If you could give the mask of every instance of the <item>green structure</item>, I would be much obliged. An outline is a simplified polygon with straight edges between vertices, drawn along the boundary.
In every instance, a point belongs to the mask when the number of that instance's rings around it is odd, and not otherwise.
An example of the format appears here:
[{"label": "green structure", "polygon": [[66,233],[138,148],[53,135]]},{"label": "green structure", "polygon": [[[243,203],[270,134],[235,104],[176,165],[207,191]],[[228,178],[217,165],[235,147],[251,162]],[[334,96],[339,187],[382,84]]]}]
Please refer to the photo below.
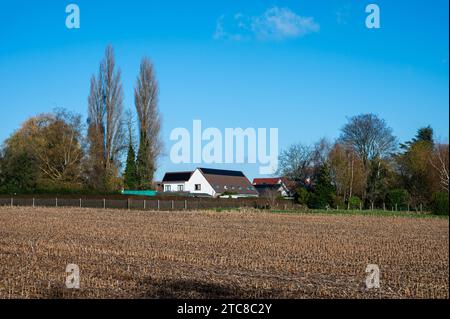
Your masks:
[{"label": "green structure", "polygon": [[122,193],[122,195],[127,195],[144,196],[156,196],[157,194],[157,192],[153,190],[141,190],[143,191],[135,190],[123,190]]}]

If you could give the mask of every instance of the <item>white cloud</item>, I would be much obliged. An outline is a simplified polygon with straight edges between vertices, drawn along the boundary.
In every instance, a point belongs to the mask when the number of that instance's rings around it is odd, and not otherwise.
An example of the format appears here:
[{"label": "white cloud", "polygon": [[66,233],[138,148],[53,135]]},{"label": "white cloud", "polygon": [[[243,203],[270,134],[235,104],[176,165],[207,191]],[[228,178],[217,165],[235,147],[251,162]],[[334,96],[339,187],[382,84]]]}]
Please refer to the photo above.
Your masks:
[{"label": "white cloud", "polygon": [[257,38],[266,40],[280,40],[288,38],[296,38],[301,37],[309,33],[318,32],[320,27],[314,20],[312,17],[303,17],[286,8],[273,7],[269,9],[260,17],[253,18],[252,28]]},{"label": "white cloud", "polygon": [[241,13],[237,13],[230,19],[226,21],[226,16],[222,16],[218,19],[214,36],[215,39],[242,40],[254,38],[258,40],[281,40],[299,38],[304,36],[310,33],[314,33],[320,31],[320,25],[314,21],[313,17],[303,17],[298,15],[294,12],[287,8],[272,7],[260,16],[248,16]]}]

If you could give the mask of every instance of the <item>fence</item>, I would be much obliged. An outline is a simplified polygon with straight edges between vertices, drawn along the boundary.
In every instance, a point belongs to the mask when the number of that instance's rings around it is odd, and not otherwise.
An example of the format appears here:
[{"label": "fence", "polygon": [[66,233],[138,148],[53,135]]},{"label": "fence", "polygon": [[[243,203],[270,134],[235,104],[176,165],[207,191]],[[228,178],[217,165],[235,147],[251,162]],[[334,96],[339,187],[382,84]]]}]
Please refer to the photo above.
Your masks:
[{"label": "fence", "polygon": [[162,211],[185,210],[218,209],[231,209],[248,207],[255,208],[271,208],[290,209],[294,206],[293,202],[288,200],[270,201],[261,198],[253,199],[206,199],[202,198],[174,199],[170,200],[166,199],[141,199],[129,198],[125,199],[71,198],[25,198],[17,197],[6,198],[0,198],[0,206],[21,207],[71,207],[88,208],[111,209],[146,210],[158,210]]}]

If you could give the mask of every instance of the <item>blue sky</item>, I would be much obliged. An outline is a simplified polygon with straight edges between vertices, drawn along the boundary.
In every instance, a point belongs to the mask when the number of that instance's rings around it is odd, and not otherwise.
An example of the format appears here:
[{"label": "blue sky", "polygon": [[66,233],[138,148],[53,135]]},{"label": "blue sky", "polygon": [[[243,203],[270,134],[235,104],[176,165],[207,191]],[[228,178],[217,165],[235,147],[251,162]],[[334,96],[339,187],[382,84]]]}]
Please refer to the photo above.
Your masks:
[{"label": "blue sky", "polygon": [[[141,57],[148,56],[154,62],[160,86],[160,108],[163,118],[163,136],[168,154],[173,143],[169,139],[171,130],[178,127],[191,128],[193,119],[201,119],[204,127],[216,127],[222,130],[227,127],[279,128],[279,142],[280,150],[295,142],[312,143],[322,137],[336,138],[347,117],[366,112],[376,113],[387,121],[400,141],[409,140],[420,126],[432,125],[438,138],[448,142],[449,112],[448,0],[429,1],[355,0],[240,1],[232,0],[196,1],[33,1],[21,2],[0,0],[0,141],[6,138],[28,117],[60,106],[86,115],[90,75],[96,73],[106,45],[110,43],[115,47],[117,63],[121,68],[126,107],[133,107],[133,91]],[[379,4],[381,12],[381,29],[365,28],[365,6],[371,3]],[[75,2],[81,9],[81,29],[67,30],[65,6]],[[165,170],[191,170],[195,165],[175,165],[165,156],[157,175],[159,179]],[[258,165],[235,165],[226,167],[242,169],[252,178],[258,175]],[[281,23],[277,29],[268,23],[269,17]]]}]

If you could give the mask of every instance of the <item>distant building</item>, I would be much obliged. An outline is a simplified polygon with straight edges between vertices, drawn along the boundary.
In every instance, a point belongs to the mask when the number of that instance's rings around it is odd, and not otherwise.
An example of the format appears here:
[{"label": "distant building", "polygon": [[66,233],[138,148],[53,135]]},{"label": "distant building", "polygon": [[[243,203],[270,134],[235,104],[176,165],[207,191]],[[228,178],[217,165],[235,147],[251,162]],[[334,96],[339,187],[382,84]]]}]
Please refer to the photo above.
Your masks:
[{"label": "distant building", "polygon": [[266,197],[271,196],[273,192],[278,192],[280,197],[281,196],[285,198],[290,198],[294,196],[295,192],[295,187],[294,183],[290,181],[286,178],[274,177],[276,178],[255,178],[253,181],[253,185],[258,192],[261,197]]},{"label": "distant building", "polygon": [[198,168],[192,172],[172,172],[166,173],[162,181],[164,193],[176,192],[183,193],[188,193],[194,196],[199,196],[218,197],[223,196],[235,198],[250,197],[258,197],[259,194],[255,188],[241,171],[237,171],[202,168]]}]

